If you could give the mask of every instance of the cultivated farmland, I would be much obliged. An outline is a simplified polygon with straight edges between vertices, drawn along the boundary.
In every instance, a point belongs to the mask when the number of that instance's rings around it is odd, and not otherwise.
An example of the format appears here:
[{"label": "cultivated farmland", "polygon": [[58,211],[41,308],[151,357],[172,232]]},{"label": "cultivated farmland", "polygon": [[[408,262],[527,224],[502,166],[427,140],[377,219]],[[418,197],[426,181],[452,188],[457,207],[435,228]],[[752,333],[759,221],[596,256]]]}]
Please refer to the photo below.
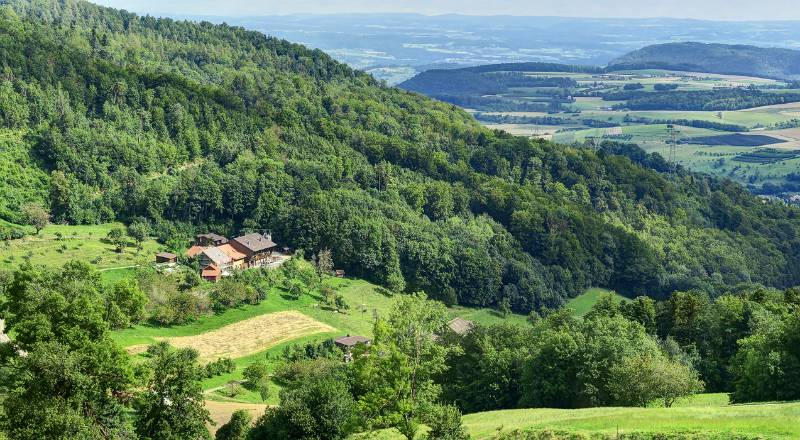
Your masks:
[{"label": "cultivated farmland", "polygon": [[[294,311],[285,311],[263,315],[228,325],[219,329],[197,335],[162,339],[168,342],[173,346],[179,348],[192,348],[199,352],[201,362],[209,362],[221,357],[238,358],[267,349],[278,344],[304,336],[335,331],[333,327],[313,319],[301,313]],[[146,346],[137,345],[128,347],[128,351],[134,353],[141,352]]]}]

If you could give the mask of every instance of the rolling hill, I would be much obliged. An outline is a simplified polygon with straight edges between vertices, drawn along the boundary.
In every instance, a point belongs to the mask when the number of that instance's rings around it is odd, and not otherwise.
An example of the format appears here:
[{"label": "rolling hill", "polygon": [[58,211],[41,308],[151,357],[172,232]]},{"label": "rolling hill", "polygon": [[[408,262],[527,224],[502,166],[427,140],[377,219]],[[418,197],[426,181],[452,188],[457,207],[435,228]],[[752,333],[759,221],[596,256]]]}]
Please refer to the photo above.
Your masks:
[{"label": "rolling hill", "polygon": [[[4,31],[0,54],[7,69],[0,86],[0,134],[13,145],[14,161],[38,176],[35,192],[10,163],[0,167],[0,181],[9,197],[0,218],[11,223],[23,223],[22,204],[43,204],[57,223],[80,224],[145,221],[165,247],[180,251],[199,230],[232,235],[244,229],[271,230],[279,243],[310,253],[329,248],[338,267],[396,291],[421,291],[452,304],[498,307],[505,300],[516,313],[560,306],[592,285],[612,288],[622,294],[664,296],[677,289],[696,287],[712,290],[745,281],[785,288],[800,282],[800,216],[793,207],[766,205],[733,183],[682,171],[677,178],[667,176],[663,159],[629,146],[607,145],[599,152],[516,137],[481,127],[468,113],[425,97],[387,86],[314,50],[237,27],[142,17],[80,1],[8,0],[0,9],[0,26]],[[499,81],[538,85],[570,84],[571,67],[542,79],[503,75]],[[497,79],[483,67],[474,72]]]},{"label": "rolling hill", "polygon": [[767,48],[743,45],[707,44],[695,42],[682,42],[653,45],[631,52],[610,62],[607,69],[611,71],[638,69],[662,69],[735,75],[742,75],[793,80],[800,79],[800,51],[781,48]]}]

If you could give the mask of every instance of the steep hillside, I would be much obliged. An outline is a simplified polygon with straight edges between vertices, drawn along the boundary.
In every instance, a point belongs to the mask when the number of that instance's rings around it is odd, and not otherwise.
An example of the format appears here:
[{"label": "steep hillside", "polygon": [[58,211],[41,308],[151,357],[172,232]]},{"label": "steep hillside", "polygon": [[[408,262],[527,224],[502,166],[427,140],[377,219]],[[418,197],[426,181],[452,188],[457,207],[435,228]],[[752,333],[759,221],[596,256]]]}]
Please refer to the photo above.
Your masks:
[{"label": "steep hillside", "polygon": [[6,221],[19,222],[22,203],[44,204],[57,223],[92,224],[114,220],[145,219],[166,246],[179,250],[197,230],[230,234],[245,229],[271,230],[277,242],[311,253],[330,247],[337,266],[398,291],[422,290],[449,303],[489,306],[507,303],[517,312],[556,306],[590,286],[605,286],[626,294],[664,295],[676,289],[700,288],[713,292],[722,285],[753,281],[781,287],[800,283],[800,210],[760,202],[735,184],[681,171],[673,178],[660,174],[668,168],[660,156],[646,155],[636,147],[607,144],[597,152],[524,139],[482,128],[467,113],[412,93],[385,86],[319,52],[239,28],[143,17],[74,0],[8,0],[0,10],[0,58],[3,62],[0,107],[0,126],[17,134],[7,137],[24,166],[35,168],[36,190],[26,192],[13,178],[2,181],[17,194],[0,211]]},{"label": "steep hillside", "polygon": [[610,62],[607,70],[615,71],[633,69],[666,69],[737,75],[744,75],[795,80],[800,79],[800,51],[780,48],[766,48],[742,45],[708,44],[692,42],[653,45],[631,52]]}]

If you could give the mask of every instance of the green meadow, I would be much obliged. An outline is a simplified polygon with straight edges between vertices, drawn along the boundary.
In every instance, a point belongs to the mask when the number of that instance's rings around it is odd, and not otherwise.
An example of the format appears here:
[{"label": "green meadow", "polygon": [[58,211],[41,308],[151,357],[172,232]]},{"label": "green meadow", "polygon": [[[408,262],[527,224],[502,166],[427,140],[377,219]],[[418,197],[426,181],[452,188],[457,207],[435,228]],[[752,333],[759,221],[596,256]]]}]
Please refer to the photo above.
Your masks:
[{"label": "green meadow", "polygon": [[[335,328],[335,331],[300,337],[233,360],[238,368],[232,373],[220,375],[203,381],[203,387],[207,392],[207,397],[216,400],[255,403],[262,403],[260,396],[253,391],[246,391],[232,399],[224,395],[222,387],[229,382],[242,380],[241,373],[246,366],[257,361],[265,361],[272,370],[280,363],[280,354],[289,345],[311,343],[349,334],[371,336],[374,317],[386,315],[392,306],[393,297],[383,294],[384,290],[366,281],[357,279],[326,278],[324,283],[336,289],[345,299],[350,308],[345,314],[320,307],[321,298],[314,295],[304,295],[296,300],[287,299],[278,288],[272,289],[266,300],[257,305],[250,305],[227,310],[222,313],[203,316],[191,323],[179,326],[165,327],[146,324],[112,332],[112,338],[123,347],[154,343],[163,338],[200,335],[248,319],[271,313],[286,311],[297,311]],[[449,318],[461,317],[482,324],[491,324],[505,321],[527,326],[526,316],[512,314],[504,317],[494,310],[453,307],[448,309]],[[271,396],[266,403],[277,403],[279,386],[273,383]]]},{"label": "green meadow", "polygon": [[[666,438],[680,438],[681,434],[705,435],[709,438],[730,438],[737,436],[766,439],[795,439],[800,437],[800,403],[774,403],[739,405],[703,405],[666,408],[594,408],[569,410],[557,409],[531,409],[496,411],[466,415],[463,421],[475,440],[495,438],[498,434],[518,430],[565,432],[574,435],[607,435],[614,439],[615,434],[648,433],[661,433]],[[675,437],[666,437],[671,433]]]},{"label": "green meadow", "polygon": [[[671,408],[646,408],[612,407],[577,409],[554,409],[542,408],[494,411],[464,415],[462,422],[474,440],[488,440],[516,432],[527,432],[541,434],[530,438],[556,440],[613,439],[620,435],[651,439],[721,439],[737,438],[760,439],[800,439],[800,402],[729,405],[727,393],[693,395],[678,402]],[[373,439],[398,440],[402,438],[397,431],[386,430],[353,436],[352,440]],[[520,436],[508,438],[523,439],[528,438]]]},{"label": "green meadow", "polygon": [[[103,270],[148,264],[153,262],[154,256],[161,248],[154,240],[144,241],[142,251],[136,250],[133,239],[129,239],[129,245],[120,253],[116,252],[115,247],[104,239],[109,231],[115,228],[126,229],[122,223],[107,223],[109,224],[72,226],[51,224],[46,227],[38,234],[28,235],[20,239],[0,242],[0,268],[10,269],[19,265],[28,259],[32,264],[52,267],[62,265],[64,261],[78,260],[90,263],[98,269]],[[116,273],[106,277],[112,279],[120,274]]]},{"label": "green meadow", "polygon": [[573,311],[574,315],[582,317],[588,313],[597,301],[602,297],[606,295],[612,295],[616,298],[625,301],[629,301],[629,299],[610,290],[599,288],[591,288],[584,293],[570,300],[565,306]]}]

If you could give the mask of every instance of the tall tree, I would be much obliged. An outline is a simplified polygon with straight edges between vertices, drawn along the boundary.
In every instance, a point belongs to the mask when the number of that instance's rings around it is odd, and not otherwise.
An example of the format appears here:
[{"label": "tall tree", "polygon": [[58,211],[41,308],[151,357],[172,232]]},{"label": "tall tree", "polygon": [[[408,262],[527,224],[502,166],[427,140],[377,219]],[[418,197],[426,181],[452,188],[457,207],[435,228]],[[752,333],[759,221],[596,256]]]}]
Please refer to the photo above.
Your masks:
[{"label": "tall tree", "polygon": [[397,299],[388,318],[377,320],[374,326],[374,340],[371,345],[355,352],[354,360],[355,389],[357,398],[357,410],[363,426],[367,429],[395,427],[408,439],[413,439],[425,417],[426,413],[436,405],[441,389],[434,381],[434,377],[446,370],[446,357],[455,348],[438,343],[436,335],[441,332],[446,323],[445,307],[440,303],[426,300],[424,294],[415,294],[401,297]]},{"label": "tall tree", "polygon": [[8,392],[2,408],[2,428],[13,439],[125,438],[133,435],[119,397],[125,394],[134,380],[128,355],[115,345],[109,334],[107,323],[103,320],[105,303],[98,274],[87,264],[73,261],[56,271],[46,272],[27,265],[15,272],[11,284],[6,290],[7,300],[5,311],[7,330],[15,335],[12,342],[3,345],[0,355],[6,373],[1,377]]},{"label": "tall tree", "polygon": [[134,404],[136,410],[135,423],[136,433],[141,439],[162,440],[204,440],[212,438],[205,424],[212,422],[204,404],[202,389],[200,382],[201,372],[197,364],[198,352],[191,349],[174,349],[165,342],[149,347],[148,353],[152,356],[148,364],[150,375],[145,387],[136,397]]}]

